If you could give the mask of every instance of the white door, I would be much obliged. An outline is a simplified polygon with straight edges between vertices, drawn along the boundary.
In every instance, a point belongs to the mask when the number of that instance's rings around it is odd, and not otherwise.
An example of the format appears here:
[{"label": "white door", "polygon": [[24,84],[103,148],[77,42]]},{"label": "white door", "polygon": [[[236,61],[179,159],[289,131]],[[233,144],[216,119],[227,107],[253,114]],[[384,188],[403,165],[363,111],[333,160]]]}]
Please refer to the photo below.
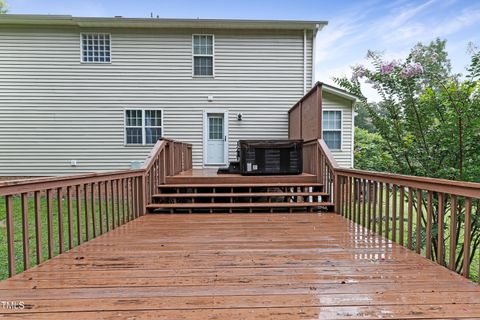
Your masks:
[{"label": "white door", "polygon": [[205,138],[204,143],[206,144],[205,149],[206,157],[204,163],[208,165],[225,165],[227,157],[226,155],[227,147],[227,132],[225,122],[227,118],[225,113],[213,112],[206,112],[206,118],[204,122],[205,130]]}]

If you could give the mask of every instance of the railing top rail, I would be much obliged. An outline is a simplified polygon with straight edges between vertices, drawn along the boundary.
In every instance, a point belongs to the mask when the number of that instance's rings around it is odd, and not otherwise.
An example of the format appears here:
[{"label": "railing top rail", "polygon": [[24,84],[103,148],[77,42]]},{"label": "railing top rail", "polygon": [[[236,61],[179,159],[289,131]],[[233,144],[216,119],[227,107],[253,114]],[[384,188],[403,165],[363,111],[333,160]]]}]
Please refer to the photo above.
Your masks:
[{"label": "railing top rail", "polygon": [[480,183],[469,182],[435,178],[405,175],[384,172],[380,172],[352,169],[339,167],[335,161],[328,147],[323,139],[318,139],[319,146],[329,162],[331,167],[334,171],[337,174],[369,180],[375,180],[380,182],[396,184],[400,186],[416,188],[424,190],[476,198],[480,198]]},{"label": "railing top rail", "polygon": [[325,156],[326,157],[328,162],[332,169],[337,170],[335,169],[340,168],[337,163],[333,156],[333,155],[323,139],[317,139],[318,143]]},{"label": "railing top rail", "polygon": [[80,174],[64,176],[35,178],[0,182],[0,196],[22,193],[55,188],[58,188],[102,181],[134,177],[144,174],[152,166],[155,155],[163,149],[167,142],[173,142],[185,145],[188,147],[192,145],[164,138],[157,141],[157,142],[144,163],[141,169],[130,169],[118,171],[99,173]]},{"label": "railing top rail", "polygon": [[20,180],[8,181],[0,183],[0,196],[12,194],[36,191],[42,189],[47,189],[65,187],[69,186],[108,180],[135,177],[143,174],[145,170],[139,169],[130,169],[128,170],[100,173],[82,174],[65,176],[56,177],[36,178]]},{"label": "railing top rail", "polygon": [[150,152],[143,164],[141,168],[144,170],[149,170],[153,164],[154,163],[154,159],[159,152],[163,149],[164,149],[168,141],[174,142],[173,141],[164,139],[160,139],[162,140],[158,140]]},{"label": "railing top rail", "polygon": [[377,172],[362,170],[343,168],[337,168],[335,172],[348,176],[352,176],[368,180],[375,180],[387,183],[393,183],[401,186],[417,188],[424,190],[446,193],[469,197],[480,198],[480,183],[469,182],[435,178],[405,175],[381,172]]}]

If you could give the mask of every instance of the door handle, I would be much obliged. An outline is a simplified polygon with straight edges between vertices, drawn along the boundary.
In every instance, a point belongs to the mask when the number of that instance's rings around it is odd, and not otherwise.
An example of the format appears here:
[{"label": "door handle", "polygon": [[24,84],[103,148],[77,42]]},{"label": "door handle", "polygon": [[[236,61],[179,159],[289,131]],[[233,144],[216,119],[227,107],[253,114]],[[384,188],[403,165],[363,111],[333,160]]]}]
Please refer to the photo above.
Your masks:
[{"label": "door handle", "polygon": [[224,140],[226,143],[226,136],[224,136]]}]

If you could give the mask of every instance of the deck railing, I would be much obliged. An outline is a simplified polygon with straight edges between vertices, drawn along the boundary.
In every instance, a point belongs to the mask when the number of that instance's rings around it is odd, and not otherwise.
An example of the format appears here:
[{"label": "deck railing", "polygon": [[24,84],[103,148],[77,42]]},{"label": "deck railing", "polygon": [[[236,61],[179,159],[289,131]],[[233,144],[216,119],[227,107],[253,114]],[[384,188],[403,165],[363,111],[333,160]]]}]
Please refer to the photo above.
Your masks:
[{"label": "deck railing", "polygon": [[318,176],[333,196],[336,212],[360,225],[418,253],[468,278],[474,273],[480,279],[480,184],[440,179],[374,172],[343,168],[337,166],[323,140],[318,140]]},{"label": "deck railing", "polygon": [[0,278],[9,277],[40,263],[143,215],[148,200],[158,184],[164,183],[165,177],[191,168],[191,145],[164,139],[158,141],[141,169],[136,169],[105,173],[10,181],[0,183],[0,203],[5,209],[5,217],[0,217],[0,223],[4,218],[6,231],[6,240],[0,233]]}]

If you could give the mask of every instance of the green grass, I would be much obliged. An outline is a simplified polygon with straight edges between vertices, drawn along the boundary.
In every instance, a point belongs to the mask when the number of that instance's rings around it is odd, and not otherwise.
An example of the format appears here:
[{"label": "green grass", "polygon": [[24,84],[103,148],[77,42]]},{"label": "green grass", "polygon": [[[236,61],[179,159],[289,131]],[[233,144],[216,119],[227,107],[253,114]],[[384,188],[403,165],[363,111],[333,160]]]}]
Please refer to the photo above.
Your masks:
[{"label": "green grass", "polygon": [[[400,215],[403,214],[404,221],[403,226],[403,245],[407,248],[408,240],[408,210],[407,191],[405,191],[405,198],[401,199],[397,189],[396,200],[397,198],[396,229],[396,242],[400,243]],[[389,198],[390,202],[390,215],[388,235],[386,231],[386,192],[383,188],[382,236],[387,236],[391,241],[393,238],[393,219],[392,215],[393,197],[392,190],[390,190]],[[447,207],[444,218],[444,231],[445,263],[449,264],[450,244],[449,238],[450,232],[450,211]],[[470,278],[474,281],[479,281],[480,253],[478,249],[470,267]],[[415,206],[412,210],[412,250],[415,250],[417,245],[416,240],[417,222],[417,214]],[[420,246],[420,252],[422,256],[426,256],[426,227],[422,221],[420,228],[421,241]],[[463,246],[463,224],[458,242],[456,248],[456,256],[460,251]],[[432,234],[437,238],[437,223],[432,223]],[[363,201],[360,205],[361,212],[359,224],[363,224]],[[476,206],[479,206],[479,201],[475,201],[471,212],[475,212]],[[379,200],[377,200],[376,216],[379,217]],[[422,215],[426,217],[427,213],[425,208],[422,205]],[[403,201],[404,207],[403,212],[400,212],[400,202]],[[380,222],[376,220],[376,231],[379,231]],[[356,213],[358,217],[358,202],[355,202],[356,208]],[[366,211],[365,217],[368,217],[368,201]],[[412,201],[415,205],[415,193]],[[373,221],[370,227],[370,230],[373,226]],[[346,215],[348,216],[348,206]],[[368,221],[364,221],[366,226]],[[473,243],[471,249],[473,251]]]},{"label": "green grass", "polygon": [[[14,232],[15,264],[17,273],[24,271],[24,263],[22,229],[22,202],[19,196],[12,197]],[[0,279],[8,278],[7,243],[6,218],[6,210],[5,197],[0,197]],[[37,265],[36,242],[36,235],[34,205],[34,196],[28,197],[28,222],[30,267]],[[48,260],[48,227],[47,200],[44,193],[40,198],[41,235],[42,261]],[[53,256],[60,254],[59,228],[59,221],[57,193],[53,190],[52,195],[52,218]],[[96,215],[96,235],[101,234],[100,227],[100,219],[102,219],[104,231],[105,232],[107,224],[105,212],[106,201],[103,196],[102,204],[95,198],[94,204]],[[68,208],[65,192],[62,200],[63,234],[63,243],[65,252],[69,249]],[[78,246],[78,233],[77,229],[78,223],[75,197],[72,197],[72,224],[73,238],[72,247]],[[87,238],[85,220],[85,210],[84,199],[80,200],[81,208],[80,212],[81,220],[81,240],[85,242]],[[90,239],[93,238],[93,227],[92,204],[90,198],[88,202],[89,224],[89,233]],[[110,230],[112,227],[112,199],[109,202],[109,220]],[[102,207],[102,217],[99,216],[100,204]],[[118,226],[118,218],[116,215],[116,221]],[[129,213],[126,206],[126,215]],[[122,210],[120,210],[120,216],[122,216]]]}]

